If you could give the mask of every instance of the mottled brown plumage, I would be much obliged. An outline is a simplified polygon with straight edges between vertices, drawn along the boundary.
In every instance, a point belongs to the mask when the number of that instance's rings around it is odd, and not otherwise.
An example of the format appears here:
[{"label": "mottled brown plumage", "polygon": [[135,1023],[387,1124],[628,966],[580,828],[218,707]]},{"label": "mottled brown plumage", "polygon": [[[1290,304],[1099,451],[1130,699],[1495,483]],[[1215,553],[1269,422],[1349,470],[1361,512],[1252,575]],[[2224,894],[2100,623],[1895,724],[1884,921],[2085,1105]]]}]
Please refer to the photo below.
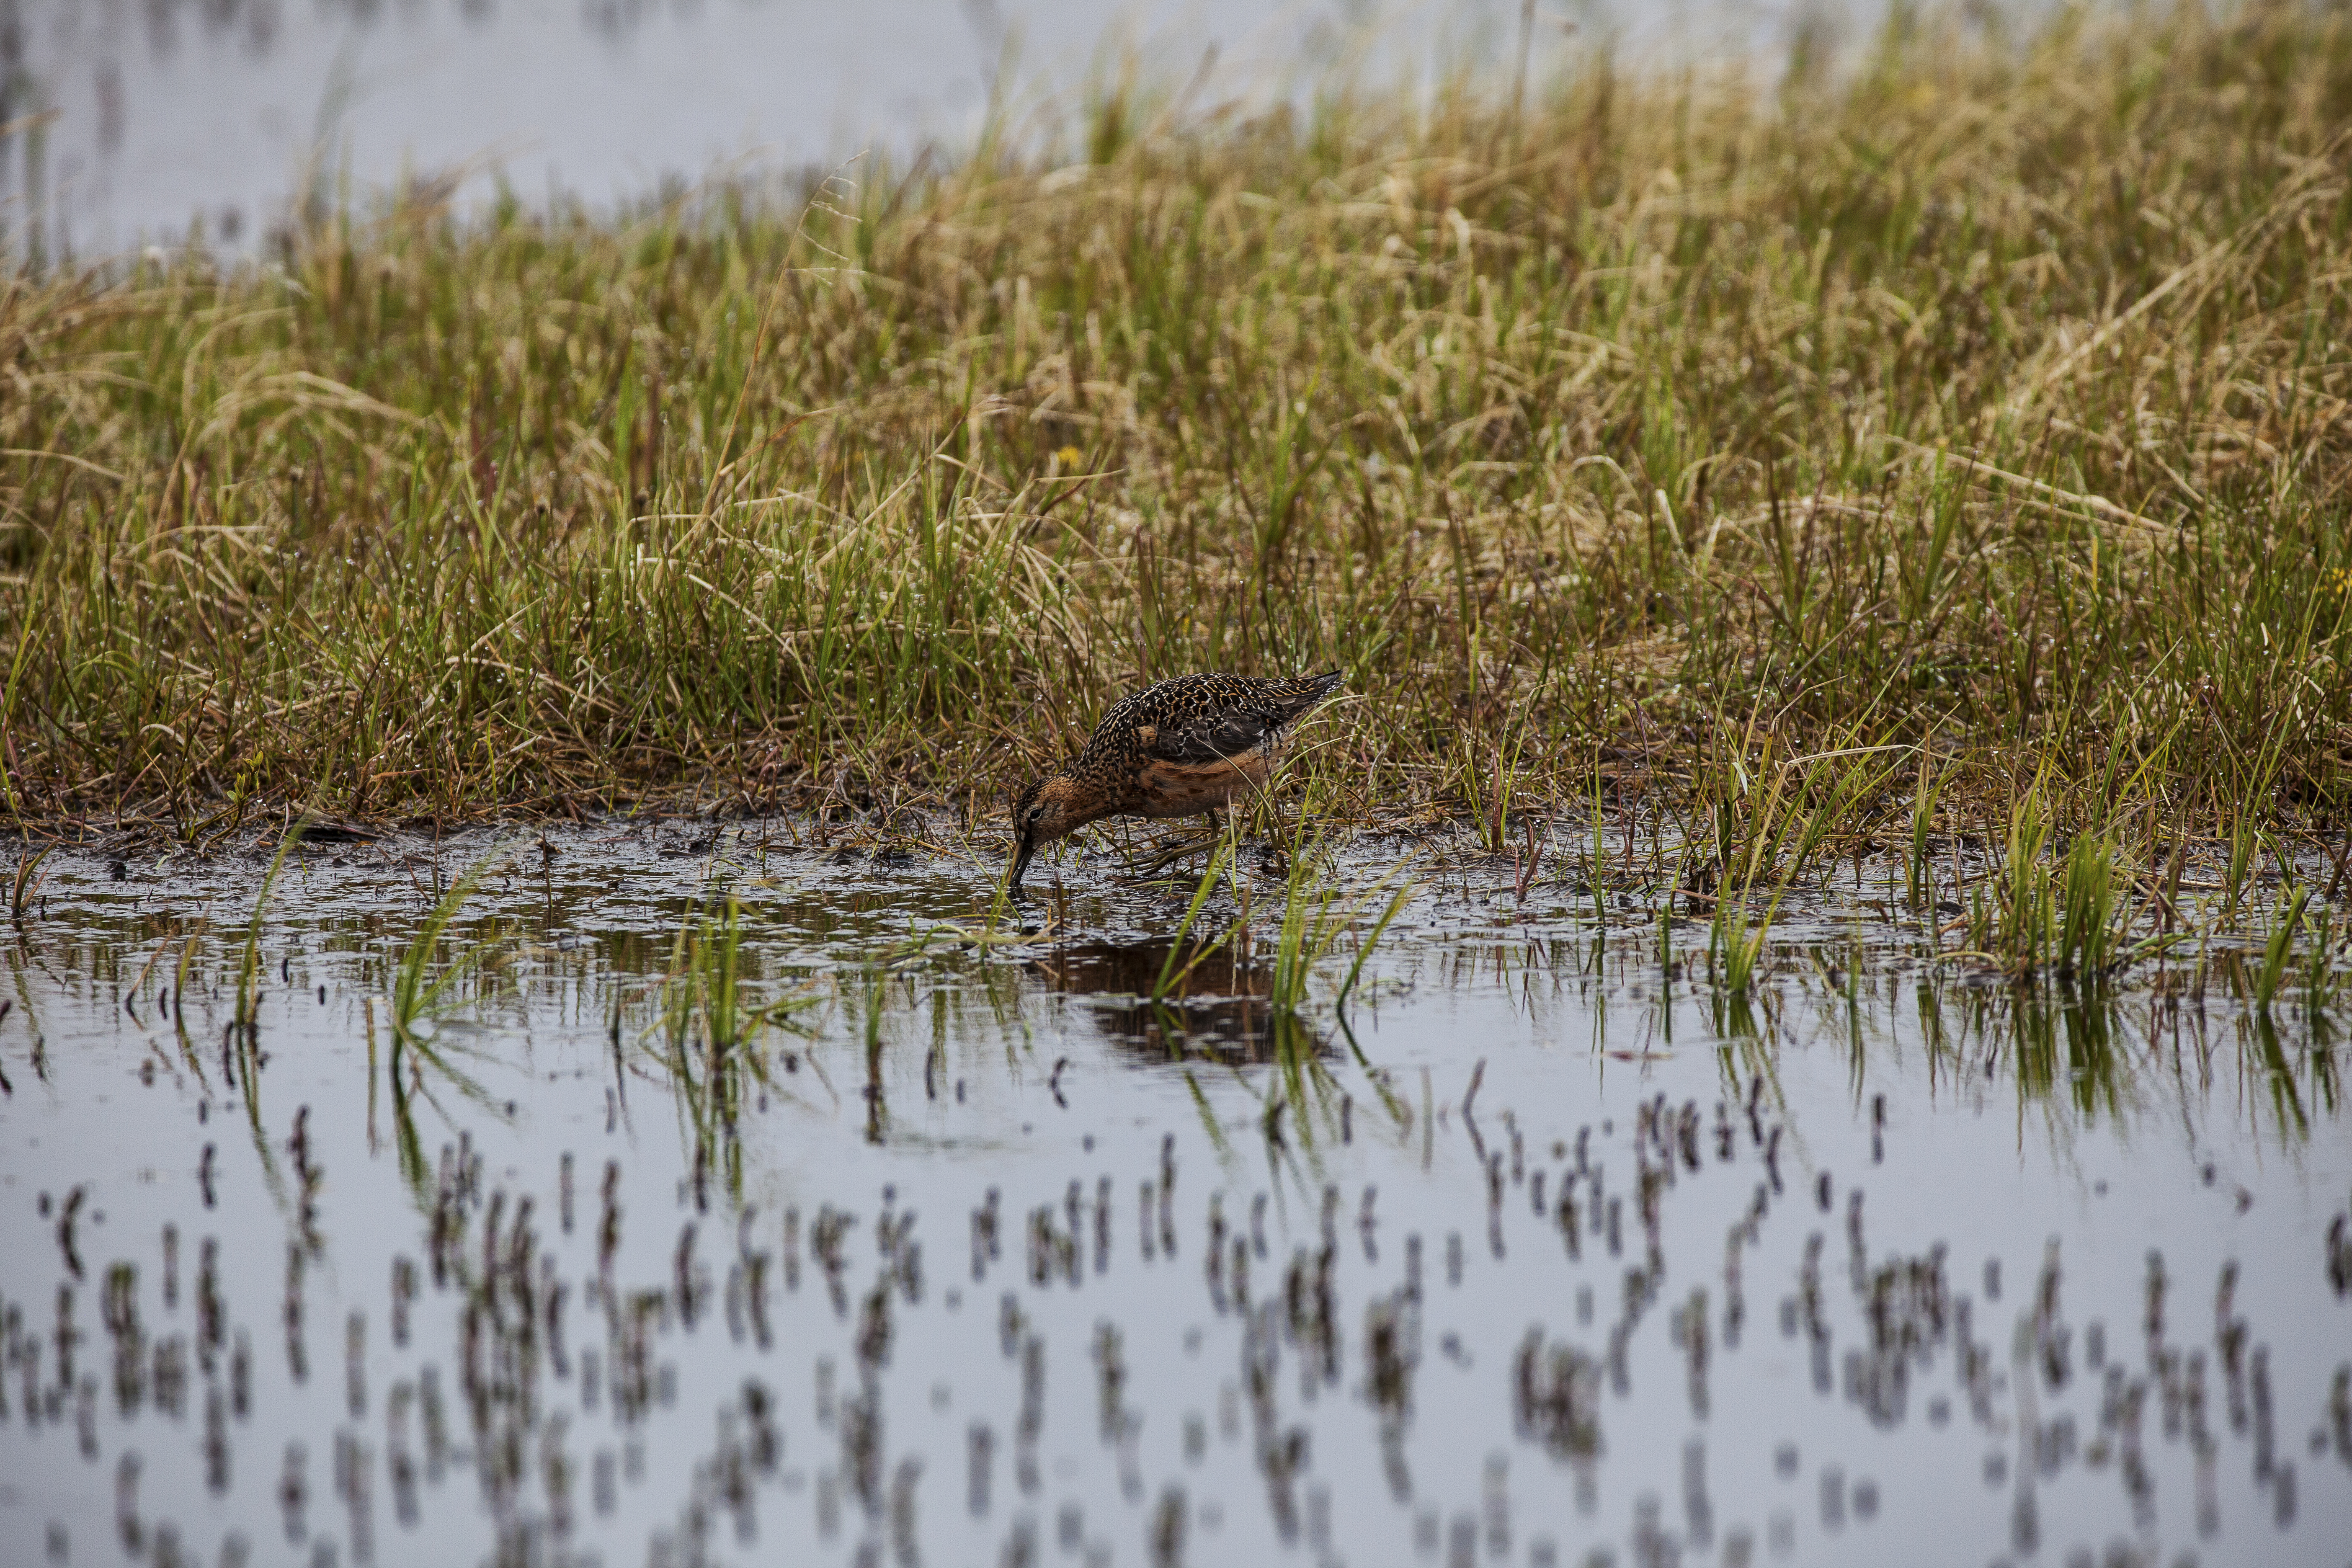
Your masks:
[{"label": "mottled brown plumage", "polygon": [[1270,782],[1284,732],[1297,720],[1328,698],[1343,680],[1340,671],[1314,676],[1263,679],[1222,673],[1191,675],[1162,681],[1126,696],[1111,708],[1084,748],[1058,773],[1032,782],[1017,795],[1013,811],[1017,843],[1010,880],[1016,890],[1034,849],[1102,816],[1119,816],[1167,818],[1211,813],[1235,796],[1264,789]]}]

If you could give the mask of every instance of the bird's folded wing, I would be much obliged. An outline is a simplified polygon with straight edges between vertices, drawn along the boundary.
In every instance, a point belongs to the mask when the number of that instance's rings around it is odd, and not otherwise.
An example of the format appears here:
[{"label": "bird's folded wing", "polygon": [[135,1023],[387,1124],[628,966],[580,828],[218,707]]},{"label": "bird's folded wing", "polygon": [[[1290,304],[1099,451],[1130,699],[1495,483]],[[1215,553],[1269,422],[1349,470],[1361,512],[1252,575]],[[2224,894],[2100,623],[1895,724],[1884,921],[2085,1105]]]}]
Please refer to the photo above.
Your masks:
[{"label": "bird's folded wing", "polygon": [[1148,755],[1173,763],[1205,763],[1245,754],[1265,743],[1271,727],[1265,715],[1243,710],[1231,710],[1198,719],[1181,727],[1160,727],[1144,747]]}]

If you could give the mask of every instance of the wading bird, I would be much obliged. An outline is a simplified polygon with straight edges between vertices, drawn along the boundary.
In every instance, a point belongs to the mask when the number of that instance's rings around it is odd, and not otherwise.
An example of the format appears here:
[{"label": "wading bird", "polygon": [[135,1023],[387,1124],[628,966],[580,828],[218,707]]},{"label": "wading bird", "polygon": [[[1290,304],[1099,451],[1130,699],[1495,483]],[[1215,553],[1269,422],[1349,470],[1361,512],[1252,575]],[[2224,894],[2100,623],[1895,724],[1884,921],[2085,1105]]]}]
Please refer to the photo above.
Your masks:
[{"label": "wading bird", "polygon": [[1178,677],[1129,694],[1113,706],[1084,747],[1061,771],[1028,784],[1013,802],[1015,848],[1010,884],[1016,892],[1034,849],[1099,818],[1113,816],[1171,818],[1214,812],[1235,796],[1267,787],[1284,733],[1296,721],[1328,699],[1344,681],[1341,671],[1312,676],[1261,679],[1215,672]]}]

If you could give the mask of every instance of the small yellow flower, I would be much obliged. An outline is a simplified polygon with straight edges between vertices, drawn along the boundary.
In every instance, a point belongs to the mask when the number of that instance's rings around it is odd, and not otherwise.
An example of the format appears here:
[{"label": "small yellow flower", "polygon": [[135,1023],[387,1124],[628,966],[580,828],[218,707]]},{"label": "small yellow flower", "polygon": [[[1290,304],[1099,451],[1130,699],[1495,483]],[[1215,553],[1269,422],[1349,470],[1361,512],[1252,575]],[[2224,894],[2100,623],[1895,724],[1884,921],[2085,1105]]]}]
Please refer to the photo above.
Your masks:
[{"label": "small yellow flower", "polygon": [[1056,452],[1055,457],[1060,467],[1066,470],[1075,468],[1083,460],[1083,455],[1076,446],[1065,446]]}]

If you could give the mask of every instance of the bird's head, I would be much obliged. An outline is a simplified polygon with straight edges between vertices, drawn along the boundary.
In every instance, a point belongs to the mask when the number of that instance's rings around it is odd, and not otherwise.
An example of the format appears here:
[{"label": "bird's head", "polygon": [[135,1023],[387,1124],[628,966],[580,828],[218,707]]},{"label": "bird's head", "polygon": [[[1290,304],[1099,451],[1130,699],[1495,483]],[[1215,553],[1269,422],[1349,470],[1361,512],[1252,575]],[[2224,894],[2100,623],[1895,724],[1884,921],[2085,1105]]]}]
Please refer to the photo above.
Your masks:
[{"label": "bird's head", "polygon": [[1029,861],[1038,847],[1064,837],[1093,817],[1081,810],[1077,783],[1065,775],[1051,775],[1030,782],[1014,799],[1013,814],[1015,846],[1010,880],[1011,888],[1017,892]]}]

